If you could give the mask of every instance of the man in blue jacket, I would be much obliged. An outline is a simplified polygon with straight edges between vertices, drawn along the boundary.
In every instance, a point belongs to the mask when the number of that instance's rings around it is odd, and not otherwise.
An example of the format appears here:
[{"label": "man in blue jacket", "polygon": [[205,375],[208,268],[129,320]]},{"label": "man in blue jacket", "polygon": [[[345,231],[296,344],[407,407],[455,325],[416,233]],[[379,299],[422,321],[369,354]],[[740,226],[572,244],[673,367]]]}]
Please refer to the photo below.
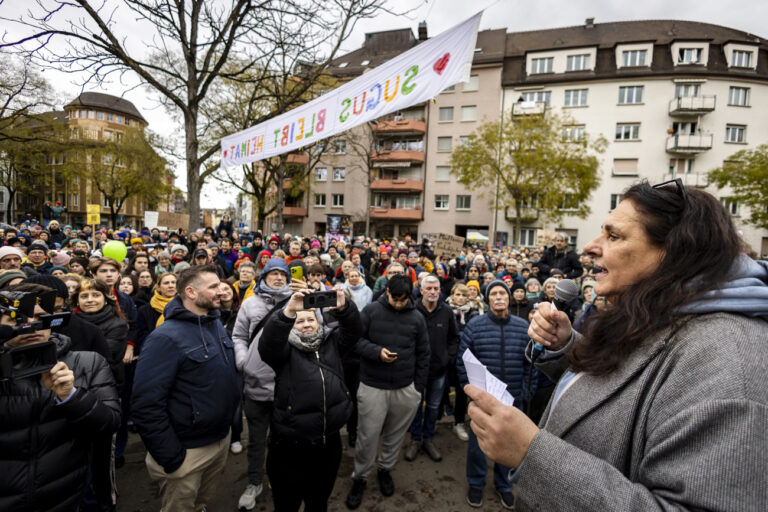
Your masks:
[{"label": "man in blue jacket", "polygon": [[[486,314],[473,318],[466,326],[462,334],[457,357],[457,371],[462,387],[469,383],[462,357],[467,348],[486,366],[488,371],[508,385],[507,389],[514,398],[516,407],[522,409],[523,400],[527,400],[528,368],[524,353],[525,348],[529,342],[528,329],[528,322],[510,313],[511,292],[502,280],[494,280],[486,286],[485,297],[490,309]],[[475,434],[470,428],[467,459],[467,478],[469,485],[467,501],[471,507],[482,507],[484,490],[488,465],[485,455],[480,448]],[[514,509],[514,498],[511,491],[512,485],[509,479],[509,468],[496,463],[494,467],[494,483],[503,508]],[[537,376],[534,369],[534,383]]]},{"label": "man in blue jacket", "polygon": [[230,429],[241,394],[235,367],[234,347],[219,320],[219,308],[221,301],[220,281],[213,266],[193,266],[180,274],[177,281],[177,296],[164,309],[164,323],[152,332],[144,342],[137,366],[132,401],[133,418],[148,452],[146,463],[151,478],[159,483],[163,512],[201,511],[211,499],[226,462],[230,441]]}]

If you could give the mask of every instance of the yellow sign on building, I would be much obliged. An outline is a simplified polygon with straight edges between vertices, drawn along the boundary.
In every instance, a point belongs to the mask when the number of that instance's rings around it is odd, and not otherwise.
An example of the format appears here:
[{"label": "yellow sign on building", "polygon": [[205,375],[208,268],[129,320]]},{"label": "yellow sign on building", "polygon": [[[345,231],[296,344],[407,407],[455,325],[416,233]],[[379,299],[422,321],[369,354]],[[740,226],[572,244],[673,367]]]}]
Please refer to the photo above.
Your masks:
[{"label": "yellow sign on building", "polygon": [[95,225],[100,223],[101,211],[101,206],[98,204],[87,204],[87,225]]}]

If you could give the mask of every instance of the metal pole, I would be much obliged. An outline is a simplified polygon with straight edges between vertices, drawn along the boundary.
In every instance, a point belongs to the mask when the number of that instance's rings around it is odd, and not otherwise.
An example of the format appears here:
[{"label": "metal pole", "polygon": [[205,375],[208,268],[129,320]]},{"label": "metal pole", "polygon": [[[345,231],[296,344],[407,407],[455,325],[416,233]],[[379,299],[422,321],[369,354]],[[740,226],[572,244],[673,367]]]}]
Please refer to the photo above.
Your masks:
[{"label": "metal pole", "polygon": [[[491,240],[492,245],[495,246],[498,226],[498,211],[500,178],[497,172],[496,181],[496,186],[494,206],[494,216]],[[505,93],[505,89],[502,87],[501,111],[499,125],[499,139],[498,162],[498,168],[501,169],[502,159],[502,139],[504,115]],[[514,232],[513,237],[514,239]]]}]

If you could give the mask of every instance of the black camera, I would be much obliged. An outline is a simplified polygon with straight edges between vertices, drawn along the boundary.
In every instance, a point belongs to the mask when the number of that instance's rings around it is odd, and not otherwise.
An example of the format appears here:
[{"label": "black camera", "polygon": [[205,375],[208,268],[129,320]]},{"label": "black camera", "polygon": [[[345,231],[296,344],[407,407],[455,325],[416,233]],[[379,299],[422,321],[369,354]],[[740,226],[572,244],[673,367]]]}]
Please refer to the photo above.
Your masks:
[{"label": "black camera", "polygon": [[[57,349],[55,344],[49,340],[45,342],[16,347],[5,347],[6,342],[20,335],[29,334],[38,331],[67,325],[71,312],[53,313],[56,297],[55,292],[51,291],[40,294],[18,291],[20,292],[0,292],[0,314],[9,316],[15,320],[15,325],[0,325],[0,381],[23,379],[49,371],[57,362]],[[36,305],[40,305],[43,310],[50,314],[41,315],[35,320],[29,321],[34,315]]]},{"label": "black camera", "polygon": [[303,296],[303,307],[306,309],[318,308],[333,307],[337,306],[337,292],[335,291],[317,292]]}]

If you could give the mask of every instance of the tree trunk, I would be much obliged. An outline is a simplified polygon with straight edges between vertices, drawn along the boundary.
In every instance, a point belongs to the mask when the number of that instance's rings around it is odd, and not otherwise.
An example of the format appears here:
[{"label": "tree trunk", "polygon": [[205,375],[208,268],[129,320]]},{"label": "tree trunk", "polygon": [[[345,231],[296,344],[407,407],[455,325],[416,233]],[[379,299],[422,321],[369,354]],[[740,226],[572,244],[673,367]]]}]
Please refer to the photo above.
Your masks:
[{"label": "tree trunk", "polygon": [[367,238],[370,238],[370,216],[371,198],[372,194],[371,189],[372,175],[371,177],[370,159],[368,163],[369,164],[367,172],[367,201],[365,206],[366,210],[365,219],[365,234]]},{"label": "tree trunk", "polygon": [[284,196],[283,183],[285,172],[286,155],[284,154],[279,156],[280,162],[277,171],[277,194],[276,221],[275,231],[282,233],[284,227],[283,218]]},{"label": "tree trunk", "polygon": [[13,217],[13,207],[15,199],[16,191],[9,188],[7,188],[9,196],[7,205],[6,210],[6,222],[9,224],[15,224]]},{"label": "tree trunk", "polygon": [[201,189],[200,176],[200,169],[201,163],[198,157],[199,142],[197,136],[196,130],[197,124],[197,112],[196,107],[191,107],[192,112],[185,115],[185,136],[186,142],[185,146],[187,175],[188,209],[189,214],[188,233],[195,231],[201,225],[200,218],[200,193]]}]

